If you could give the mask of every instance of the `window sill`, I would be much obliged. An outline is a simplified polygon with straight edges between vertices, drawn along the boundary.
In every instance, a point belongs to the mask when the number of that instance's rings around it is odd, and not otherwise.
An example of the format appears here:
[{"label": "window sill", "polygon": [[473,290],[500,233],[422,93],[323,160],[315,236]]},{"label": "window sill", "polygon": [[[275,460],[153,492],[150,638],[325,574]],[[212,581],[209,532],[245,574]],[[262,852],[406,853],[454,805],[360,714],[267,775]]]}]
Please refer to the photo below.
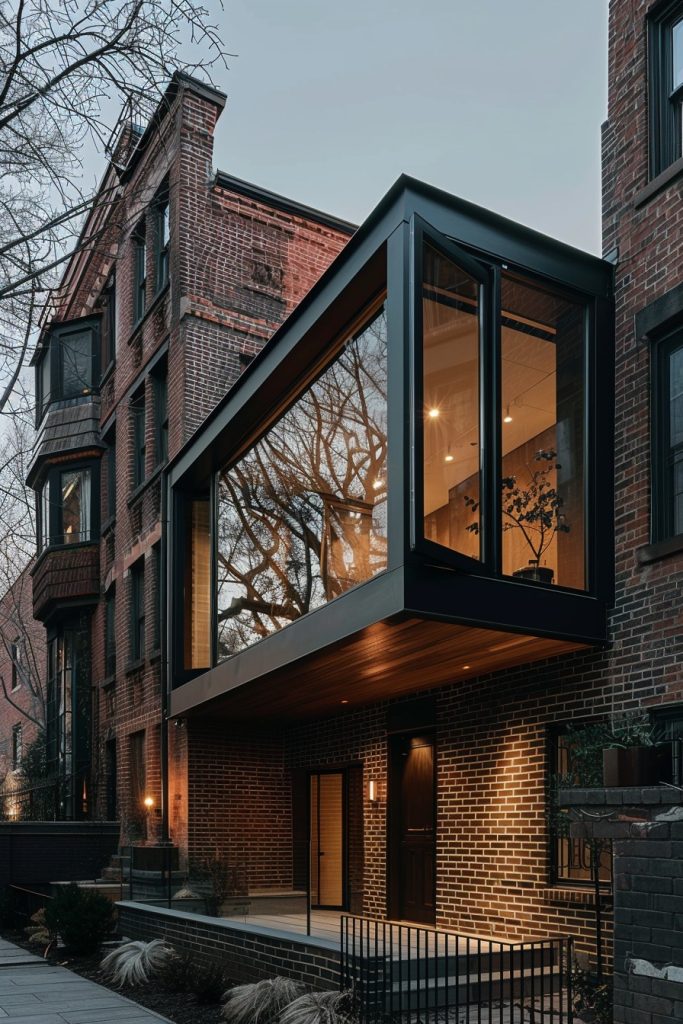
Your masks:
[{"label": "window sill", "polygon": [[633,202],[634,209],[638,209],[645,205],[652,199],[676,180],[679,176],[683,176],[683,156],[673,163],[648,183],[636,196]]},{"label": "window sill", "polygon": [[51,543],[44,547],[38,554],[31,570],[32,575],[48,554],[55,552],[63,552],[69,550],[80,550],[86,548],[96,548],[101,538],[98,536],[86,541],[75,542],[66,544]]},{"label": "window sill", "polygon": [[108,690],[114,687],[116,680],[116,676],[115,672],[112,674],[110,674],[103,679],[101,683],[101,689]]},{"label": "window sill", "polygon": [[126,675],[131,675],[136,673],[143,669],[145,665],[145,656],[134,661],[129,662],[125,669]]},{"label": "window sill", "polygon": [[149,660],[150,664],[155,663],[161,660],[161,648],[155,648],[149,655]]},{"label": "window sill", "polygon": [[[581,904],[593,904],[594,900],[594,890],[590,884],[583,886],[573,886],[568,883],[559,883],[549,886],[543,891],[543,895],[546,900],[550,902],[557,902]],[[601,885],[600,892],[601,897],[606,898],[611,897],[611,891],[609,887]]]},{"label": "window sill", "polygon": [[158,465],[147,478],[135,487],[127,500],[127,503],[129,508],[136,504],[147,488],[153,484],[160,476],[163,469],[163,465]]},{"label": "window sill", "polygon": [[651,564],[671,556],[683,553],[683,535],[679,534],[671,538],[641,547],[636,552],[637,561],[640,566]]}]

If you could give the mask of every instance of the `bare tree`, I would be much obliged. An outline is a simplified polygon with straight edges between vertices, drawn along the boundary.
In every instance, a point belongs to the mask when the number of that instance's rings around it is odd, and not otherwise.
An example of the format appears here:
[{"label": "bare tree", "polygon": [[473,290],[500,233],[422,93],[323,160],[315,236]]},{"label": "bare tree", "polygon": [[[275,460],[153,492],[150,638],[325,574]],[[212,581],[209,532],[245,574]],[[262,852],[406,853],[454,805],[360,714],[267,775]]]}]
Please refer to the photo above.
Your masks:
[{"label": "bare tree", "polygon": [[372,576],[386,567],[386,463],[387,339],[385,314],[383,310],[343,348],[339,355],[304,392],[297,401],[237,463],[220,473],[218,507],[218,642],[222,656],[231,655]]},{"label": "bare tree", "polygon": [[[95,180],[83,167],[83,154],[107,149],[113,121],[122,105],[154,110],[173,72],[200,73],[205,79],[217,64],[225,65],[226,55],[217,26],[211,23],[209,8],[190,0],[0,0],[0,413],[5,411],[20,377],[40,307],[67,259],[82,245],[96,245],[96,239],[90,231],[86,243],[80,237],[80,226],[95,194]],[[118,183],[114,179],[98,196],[98,205],[116,197]]]}]

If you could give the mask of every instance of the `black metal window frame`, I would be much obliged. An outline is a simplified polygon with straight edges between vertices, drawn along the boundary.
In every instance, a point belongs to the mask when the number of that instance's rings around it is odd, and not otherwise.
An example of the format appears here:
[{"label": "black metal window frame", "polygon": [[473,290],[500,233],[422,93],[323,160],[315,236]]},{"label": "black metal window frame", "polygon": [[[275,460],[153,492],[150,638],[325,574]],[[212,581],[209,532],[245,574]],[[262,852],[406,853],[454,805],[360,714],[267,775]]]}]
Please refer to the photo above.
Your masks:
[{"label": "black metal window frame", "polygon": [[133,234],[133,321],[134,325],[138,324],[144,316],[146,309],[147,271],[147,252],[146,223],[144,217],[137,226]]},{"label": "black metal window frame", "polygon": [[151,647],[152,651],[156,652],[160,650],[161,642],[161,543],[158,542],[151,547],[152,557],[152,626]]},{"label": "black metal window frame", "polygon": [[105,598],[105,673],[105,677],[109,678],[115,675],[116,669],[116,596],[115,587],[113,584],[106,593]]},{"label": "black metal window frame", "polygon": [[[100,461],[94,459],[82,460],[65,463],[50,467],[37,493],[38,553],[50,549],[60,547],[73,547],[75,543],[91,544],[98,541],[100,532]],[[62,516],[63,512],[61,496],[61,478],[63,473],[85,471],[90,471],[90,498],[89,502],[90,522],[86,537],[77,542],[64,543],[63,539]]]},{"label": "black metal window frame", "polygon": [[[511,262],[498,262],[453,241],[415,214],[412,219],[413,315],[411,338],[410,417],[413,454],[410,466],[411,488],[410,547],[417,553],[464,571],[502,579],[502,525],[500,488],[502,453],[500,414],[501,404],[501,360],[500,301],[502,273],[518,276],[530,285],[553,291],[585,307],[583,381],[584,400],[583,503],[587,525],[584,543],[585,586],[579,593],[595,594],[597,588],[591,552],[594,541],[591,518],[594,468],[588,459],[593,446],[595,392],[593,375],[596,322],[593,297],[552,279],[545,278]],[[426,243],[477,282],[479,294],[479,373],[481,517],[482,550],[480,559],[471,558],[428,539],[424,531],[424,442],[422,424],[423,394],[423,327],[422,320],[423,252]],[[532,586],[557,591],[573,591],[559,584],[534,582]]]},{"label": "black metal window frame", "polygon": [[676,786],[683,787],[683,701],[678,704],[649,709],[653,722],[655,739],[657,743],[671,743],[671,782]]},{"label": "black metal window frame", "polygon": [[146,454],[147,450],[146,441],[146,397],[143,385],[131,399],[129,406],[131,422],[132,458],[131,475],[133,491],[146,480]]},{"label": "black metal window frame", "polygon": [[169,424],[168,403],[168,389],[167,360],[163,357],[151,372],[154,403],[154,422],[155,466],[162,466],[168,460],[168,428]]},{"label": "black metal window frame", "polygon": [[[49,406],[55,402],[79,400],[98,393],[101,369],[101,320],[99,315],[95,317],[86,317],[56,325],[50,331],[46,344],[35,365],[36,411],[36,426],[40,423]],[[91,334],[91,381],[88,387],[71,392],[64,388],[64,368],[63,347],[69,336],[89,330]],[[43,374],[45,359],[49,361],[47,370],[50,392],[46,395]]]},{"label": "black metal window frame", "polygon": [[680,536],[675,529],[674,512],[673,468],[683,462],[683,443],[672,447],[670,429],[670,367],[672,355],[683,348],[683,328],[679,328],[654,342],[651,351],[651,375],[652,385],[651,408],[651,459],[652,475],[651,498],[651,538],[654,543]]},{"label": "black metal window frame", "polygon": [[106,473],[106,515],[102,518],[108,523],[114,522],[116,515],[116,500],[117,496],[116,479],[116,440],[115,423],[104,439],[107,446],[105,457]]},{"label": "black metal window frame", "polygon": [[145,560],[143,556],[130,567],[130,648],[129,663],[136,663],[144,659],[146,648],[145,597]]},{"label": "black metal window frame", "polygon": [[647,18],[648,36],[648,96],[649,118],[649,168],[650,178],[654,178],[683,156],[683,82],[673,89],[673,29],[683,18],[683,0],[663,0],[650,11]]},{"label": "black metal window frame", "polygon": [[170,279],[170,202],[168,185],[166,182],[157,194],[154,204],[155,228],[155,293],[159,293],[168,283]]}]

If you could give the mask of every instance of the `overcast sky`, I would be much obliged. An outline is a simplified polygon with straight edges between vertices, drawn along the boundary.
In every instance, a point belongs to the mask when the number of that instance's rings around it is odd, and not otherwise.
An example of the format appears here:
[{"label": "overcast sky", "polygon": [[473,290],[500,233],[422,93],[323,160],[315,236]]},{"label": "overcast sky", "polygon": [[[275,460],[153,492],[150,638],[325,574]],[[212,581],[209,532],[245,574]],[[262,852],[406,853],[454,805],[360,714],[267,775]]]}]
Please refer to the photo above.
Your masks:
[{"label": "overcast sky", "polygon": [[607,0],[336,0],[224,0],[223,21],[225,46],[236,54],[219,83],[230,96],[217,131],[215,162],[220,169],[355,222],[360,222],[403,171],[594,253],[600,249],[600,126],[606,115]]}]

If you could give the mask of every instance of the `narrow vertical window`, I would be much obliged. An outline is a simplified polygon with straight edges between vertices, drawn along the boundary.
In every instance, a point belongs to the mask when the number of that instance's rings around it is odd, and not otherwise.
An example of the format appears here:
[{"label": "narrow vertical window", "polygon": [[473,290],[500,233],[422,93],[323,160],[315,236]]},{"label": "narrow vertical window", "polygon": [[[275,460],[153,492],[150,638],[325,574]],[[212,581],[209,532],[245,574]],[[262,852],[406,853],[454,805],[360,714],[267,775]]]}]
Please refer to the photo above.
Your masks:
[{"label": "narrow vertical window", "polygon": [[116,640],[115,617],[115,591],[111,587],[105,598],[105,676],[110,677],[114,675],[116,671]]},{"label": "narrow vertical window", "polygon": [[116,340],[116,282],[115,271],[113,271],[106,283],[102,293],[101,351],[101,371],[103,374],[106,369],[115,360]]},{"label": "narrow vertical window", "polygon": [[656,390],[653,402],[654,417],[653,428],[653,487],[652,492],[653,514],[653,541],[660,541],[683,534],[683,333],[679,332],[660,342],[655,351],[655,367],[653,376]]},{"label": "narrow vertical window", "polygon": [[147,254],[145,226],[143,221],[136,231],[134,237],[134,264],[133,287],[134,318],[137,323],[144,314],[146,307],[146,276]]},{"label": "narrow vertical window", "polygon": [[162,465],[168,459],[168,404],[167,371],[166,365],[164,361],[162,366],[155,370],[153,377],[155,434],[155,459],[156,465]]},{"label": "narrow vertical window", "polygon": [[159,651],[161,644],[161,602],[162,598],[161,591],[161,548],[160,544],[155,544],[152,549],[152,563],[153,567],[152,592],[153,601],[152,618],[152,650]]},{"label": "narrow vertical window", "polygon": [[170,210],[168,196],[166,195],[157,202],[156,211],[156,242],[157,246],[156,273],[156,291],[160,291],[169,281],[170,229]]},{"label": "narrow vertical window", "polygon": [[132,470],[133,488],[138,486],[145,480],[146,448],[146,423],[144,391],[140,391],[133,399],[130,406],[132,421],[132,434],[133,456]]},{"label": "narrow vertical window", "polygon": [[11,670],[11,687],[12,691],[17,690],[21,684],[22,664],[21,659],[22,651],[20,638],[18,638],[10,644]]},{"label": "narrow vertical window", "polygon": [[16,771],[21,768],[22,756],[22,726],[18,724],[12,728],[12,754],[11,758],[12,762],[12,770]]},{"label": "narrow vertical window", "polygon": [[131,643],[130,658],[134,662],[144,658],[145,648],[145,605],[144,582],[144,559],[140,559],[131,567],[130,576]]}]

